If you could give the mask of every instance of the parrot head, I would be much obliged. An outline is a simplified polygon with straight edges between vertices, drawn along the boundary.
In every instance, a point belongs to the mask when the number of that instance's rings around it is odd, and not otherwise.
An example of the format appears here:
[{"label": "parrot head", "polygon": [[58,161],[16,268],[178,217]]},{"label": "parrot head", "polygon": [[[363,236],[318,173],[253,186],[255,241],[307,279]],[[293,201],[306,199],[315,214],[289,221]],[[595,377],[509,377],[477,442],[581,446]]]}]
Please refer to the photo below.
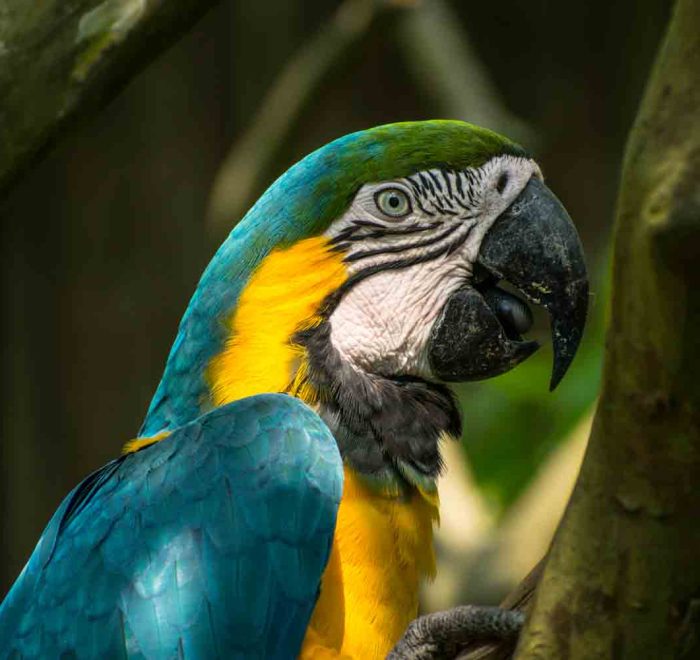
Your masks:
[{"label": "parrot head", "polygon": [[[459,414],[447,383],[489,378],[508,371],[532,355],[539,345],[525,338],[533,320],[527,303],[543,307],[550,316],[554,353],[550,389],[557,386],[573,360],[585,326],[588,286],[582,247],[569,214],[545,184],[537,163],[520,147],[491,131],[458,121],[424,121],[383,126],[342,137],[304,158],[275,182],[234,229],[209,266],[188,309],[143,429],[150,433],[172,426],[205,407],[264,391],[285,391],[313,405],[335,435],[344,458],[363,475],[382,481],[396,477],[420,485],[430,484],[440,469],[439,439],[461,433]],[[520,292],[522,298],[498,286],[505,281]]]},{"label": "parrot head", "polygon": [[[527,303],[497,286],[501,279],[516,287],[529,302],[543,306],[550,315],[555,357],[550,386],[555,389],[574,357],[585,324],[588,290],[585,262],[576,230],[564,207],[545,185],[538,165],[513,145],[474,127],[461,126],[465,138],[485,144],[474,155],[436,152],[430,162],[404,176],[363,183],[342,215],[332,222],[326,233],[347,264],[349,278],[334,297],[329,312],[332,345],[355,365],[376,373],[445,381],[477,380],[499,375],[523,361],[538,348],[537,342],[522,339],[533,323]],[[398,164],[396,171],[407,171]]]}]

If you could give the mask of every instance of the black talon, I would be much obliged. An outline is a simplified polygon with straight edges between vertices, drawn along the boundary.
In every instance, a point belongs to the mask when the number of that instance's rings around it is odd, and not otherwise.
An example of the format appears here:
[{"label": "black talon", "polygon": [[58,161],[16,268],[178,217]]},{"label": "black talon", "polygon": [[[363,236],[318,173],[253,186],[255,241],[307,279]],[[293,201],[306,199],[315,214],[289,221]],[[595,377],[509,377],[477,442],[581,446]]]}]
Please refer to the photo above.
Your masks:
[{"label": "black talon", "polygon": [[485,606],[463,605],[450,610],[424,615],[411,622],[404,635],[387,657],[387,660],[435,660],[439,658],[455,657],[462,648],[471,642],[508,640],[517,638],[523,626],[525,616],[521,611]]}]

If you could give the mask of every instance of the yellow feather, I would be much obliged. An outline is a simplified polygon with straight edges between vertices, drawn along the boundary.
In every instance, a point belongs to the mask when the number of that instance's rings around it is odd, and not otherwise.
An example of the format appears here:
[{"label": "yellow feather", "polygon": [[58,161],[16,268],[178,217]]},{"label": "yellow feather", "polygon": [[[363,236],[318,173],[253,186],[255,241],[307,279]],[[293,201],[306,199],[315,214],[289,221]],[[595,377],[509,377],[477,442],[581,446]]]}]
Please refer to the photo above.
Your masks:
[{"label": "yellow feather", "polygon": [[[295,332],[318,321],[317,316],[321,303],[347,279],[347,272],[339,253],[330,249],[327,238],[315,237],[301,241],[289,248],[274,250],[254,272],[240,297],[236,310],[228,322],[229,336],[223,351],[211,361],[208,372],[214,403],[218,406],[234,400],[264,392],[281,392],[287,390],[303,357],[303,350],[289,341]],[[312,393],[305,390],[303,400]]]},{"label": "yellow feather", "polygon": [[343,496],[340,506],[331,558],[322,580],[320,597],[313,614],[300,657],[306,660],[330,657],[348,657],[358,659],[377,659],[385,657],[418,612],[418,591],[421,580],[435,575],[435,560],[432,543],[432,528],[438,510],[417,493],[406,499],[382,497],[366,486],[346,466]]},{"label": "yellow feather", "polygon": [[170,431],[163,431],[153,436],[136,438],[129,441],[125,444],[122,450],[123,455],[135,452],[143,448],[160,441],[166,438],[170,435]]}]

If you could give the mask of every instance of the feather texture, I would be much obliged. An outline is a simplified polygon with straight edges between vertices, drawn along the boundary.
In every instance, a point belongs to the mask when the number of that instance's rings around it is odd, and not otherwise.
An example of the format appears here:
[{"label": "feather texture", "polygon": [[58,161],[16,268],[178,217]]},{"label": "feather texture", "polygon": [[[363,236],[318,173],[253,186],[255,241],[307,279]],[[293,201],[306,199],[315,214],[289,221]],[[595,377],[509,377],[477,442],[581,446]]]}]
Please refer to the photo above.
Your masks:
[{"label": "feather texture", "polygon": [[50,522],[30,560],[0,608],[0,657],[160,658],[293,658],[298,654],[319,591],[320,579],[329,557],[342,485],[342,467],[336,444],[322,421],[304,404],[286,395],[264,394],[223,406],[174,431],[168,438],[112,462],[83,481],[66,498]]}]

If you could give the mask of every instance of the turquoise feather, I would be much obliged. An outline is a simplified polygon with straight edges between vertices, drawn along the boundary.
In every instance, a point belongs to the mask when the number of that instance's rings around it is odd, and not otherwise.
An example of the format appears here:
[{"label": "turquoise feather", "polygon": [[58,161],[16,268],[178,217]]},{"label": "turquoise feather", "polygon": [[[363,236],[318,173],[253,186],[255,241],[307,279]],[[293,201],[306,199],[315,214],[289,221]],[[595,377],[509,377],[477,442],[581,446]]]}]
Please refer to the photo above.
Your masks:
[{"label": "turquoise feather", "polygon": [[321,576],[328,559],[342,487],[342,465],[335,441],[319,417],[298,400],[277,393],[248,398],[217,409],[173,432],[168,438],[107,464],[72,491],[49,523],[30,560],[0,608],[0,658],[72,657],[85,658],[293,658],[298,654],[318,593]]}]

